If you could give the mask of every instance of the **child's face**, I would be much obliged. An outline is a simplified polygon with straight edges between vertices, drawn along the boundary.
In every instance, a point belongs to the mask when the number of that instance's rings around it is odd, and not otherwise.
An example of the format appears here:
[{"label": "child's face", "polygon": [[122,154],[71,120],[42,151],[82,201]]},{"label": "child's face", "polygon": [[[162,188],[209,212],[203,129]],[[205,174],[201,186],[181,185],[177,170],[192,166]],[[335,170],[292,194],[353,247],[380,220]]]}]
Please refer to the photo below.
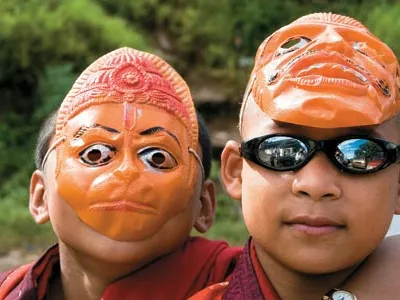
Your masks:
[{"label": "child's face", "polygon": [[50,219],[58,238],[68,244],[79,249],[88,248],[89,253],[97,253],[100,257],[114,255],[116,259],[125,259],[124,255],[141,259],[140,255],[152,258],[158,255],[172,250],[188,236],[194,224],[200,203],[199,198],[201,183],[201,175],[195,159],[188,151],[189,143],[189,134],[179,119],[159,108],[150,105],[138,104],[114,104],[108,103],[89,107],[69,121],[64,130],[67,137],[64,143],[57,147],[58,166],[53,152],[45,168]]},{"label": "child's face", "polygon": [[[329,273],[347,268],[362,260],[375,249],[386,233],[390,225],[393,214],[400,211],[399,204],[399,164],[394,164],[383,170],[369,175],[354,175],[340,172],[323,152],[319,152],[303,167],[297,171],[279,172],[266,169],[238,156],[237,144],[230,143],[222,154],[222,177],[231,196],[242,199],[244,220],[257,248],[261,249],[261,254],[292,270],[307,273]],[[267,134],[278,133],[286,133],[302,135],[316,140],[329,139],[341,136],[360,133],[357,129],[346,128],[338,129],[322,129],[274,122],[261,111],[253,101],[249,101],[244,117],[242,136],[244,141]],[[382,125],[369,127],[365,129],[373,136],[399,144],[398,131],[394,121],[388,121]],[[326,227],[317,229],[312,225]]]}]

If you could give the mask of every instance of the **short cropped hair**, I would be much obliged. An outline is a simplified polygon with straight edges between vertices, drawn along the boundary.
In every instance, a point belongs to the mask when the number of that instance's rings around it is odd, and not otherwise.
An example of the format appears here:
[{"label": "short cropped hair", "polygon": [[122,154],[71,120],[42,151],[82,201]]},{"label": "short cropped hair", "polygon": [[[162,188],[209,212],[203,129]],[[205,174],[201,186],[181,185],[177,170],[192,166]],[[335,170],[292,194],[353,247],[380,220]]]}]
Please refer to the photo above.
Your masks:
[{"label": "short cropped hair", "polygon": [[58,110],[50,115],[43,123],[40,129],[36,144],[35,151],[35,164],[37,169],[42,169],[43,160],[50,146],[50,142],[55,135],[56,125]]},{"label": "short cropped hair", "polygon": [[[55,135],[55,129],[58,111],[54,111],[44,122],[39,132],[35,150],[35,164],[37,169],[41,169],[44,158],[50,146],[50,142]],[[199,141],[202,151],[202,163],[204,168],[206,180],[209,177],[211,169],[212,157],[212,148],[210,139],[208,131],[203,118],[198,112],[196,112],[198,121],[199,133]]]},{"label": "short cropped hair", "polygon": [[200,146],[202,150],[202,162],[204,169],[205,180],[206,179],[210,176],[212,161],[212,147],[210,138],[209,133],[204,120],[200,113],[196,110],[197,120],[198,118],[199,136],[198,138]]}]

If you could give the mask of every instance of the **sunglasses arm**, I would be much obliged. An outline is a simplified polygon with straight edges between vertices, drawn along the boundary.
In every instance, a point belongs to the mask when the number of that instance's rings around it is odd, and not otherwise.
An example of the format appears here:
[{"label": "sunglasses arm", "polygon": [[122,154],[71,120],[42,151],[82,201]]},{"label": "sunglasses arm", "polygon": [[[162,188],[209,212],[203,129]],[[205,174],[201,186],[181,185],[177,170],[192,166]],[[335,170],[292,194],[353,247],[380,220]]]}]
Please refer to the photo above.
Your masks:
[{"label": "sunglasses arm", "polygon": [[396,161],[395,159],[396,163],[400,163],[400,146],[399,144],[396,148]]}]

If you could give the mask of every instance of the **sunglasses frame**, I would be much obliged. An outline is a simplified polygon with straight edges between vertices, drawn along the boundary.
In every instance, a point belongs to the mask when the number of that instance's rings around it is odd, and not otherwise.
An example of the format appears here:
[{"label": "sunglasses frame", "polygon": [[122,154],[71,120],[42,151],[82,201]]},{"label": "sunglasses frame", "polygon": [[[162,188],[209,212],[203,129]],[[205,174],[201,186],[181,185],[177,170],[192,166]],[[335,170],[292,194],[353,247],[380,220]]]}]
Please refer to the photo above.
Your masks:
[{"label": "sunglasses frame", "polygon": [[[400,161],[400,146],[384,140],[364,135],[349,135],[327,140],[314,140],[300,135],[288,134],[280,134],[278,133],[265,135],[242,142],[240,148],[240,155],[246,159],[264,168],[280,172],[290,171],[294,171],[298,170],[307,164],[313,157],[317,151],[323,151],[326,155],[340,171],[355,174],[361,174],[361,175],[374,173],[386,168],[387,167],[392,164]],[[295,167],[290,167],[281,169],[277,169],[267,165],[258,157],[258,149],[261,143],[267,139],[273,137],[287,137],[296,139],[302,142],[307,148],[308,154],[305,160]],[[371,141],[382,147],[385,155],[385,160],[379,167],[368,170],[359,170],[346,168],[335,159],[335,152],[339,144],[350,139],[362,139]]]}]

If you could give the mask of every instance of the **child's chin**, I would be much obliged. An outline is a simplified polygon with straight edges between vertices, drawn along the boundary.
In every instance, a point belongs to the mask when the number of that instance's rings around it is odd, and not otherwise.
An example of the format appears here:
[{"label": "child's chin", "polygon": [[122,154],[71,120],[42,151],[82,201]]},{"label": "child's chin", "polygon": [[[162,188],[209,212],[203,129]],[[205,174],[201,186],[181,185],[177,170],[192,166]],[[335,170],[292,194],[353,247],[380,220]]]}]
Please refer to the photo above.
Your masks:
[{"label": "child's chin", "polygon": [[339,272],[345,271],[353,267],[356,263],[353,265],[348,265],[344,263],[337,260],[335,261],[330,260],[330,261],[326,260],[328,261],[322,262],[302,261],[301,263],[292,265],[292,269],[301,274],[310,275],[327,275]]},{"label": "child's chin", "polygon": [[152,241],[146,240],[140,242],[130,241],[129,242],[123,241],[107,240],[102,239],[83,245],[81,244],[74,247],[76,251],[88,259],[92,259],[101,262],[115,264],[124,264],[131,265],[134,269],[143,265],[153,260],[158,257],[168,253],[169,249],[165,249],[162,245],[155,246]]}]

